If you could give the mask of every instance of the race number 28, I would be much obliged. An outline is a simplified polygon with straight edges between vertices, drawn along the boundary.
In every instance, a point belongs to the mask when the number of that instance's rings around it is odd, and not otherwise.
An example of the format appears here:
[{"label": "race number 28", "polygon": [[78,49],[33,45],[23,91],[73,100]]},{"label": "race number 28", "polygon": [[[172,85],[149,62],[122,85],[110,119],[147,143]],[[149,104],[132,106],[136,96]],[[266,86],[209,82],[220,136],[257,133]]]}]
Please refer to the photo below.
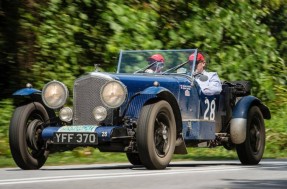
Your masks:
[{"label": "race number 28", "polygon": [[214,120],[215,118],[215,110],[216,106],[214,98],[210,103],[209,99],[205,99],[205,104],[207,104],[207,107],[204,113],[204,119],[207,120]]}]

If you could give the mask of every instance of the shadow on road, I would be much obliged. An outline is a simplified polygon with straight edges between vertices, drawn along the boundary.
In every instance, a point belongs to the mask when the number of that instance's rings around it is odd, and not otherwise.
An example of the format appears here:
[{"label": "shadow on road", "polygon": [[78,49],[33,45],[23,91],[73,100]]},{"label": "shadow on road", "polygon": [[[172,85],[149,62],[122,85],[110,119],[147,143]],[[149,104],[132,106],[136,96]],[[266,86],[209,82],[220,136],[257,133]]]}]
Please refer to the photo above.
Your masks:
[{"label": "shadow on road", "polygon": [[[43,171],[50,171],[73,170],[107,170],[118,169],[145,170],[147,169],[143,166],[136,166],[129,164],[119,164],[121,165],[108,164],[102,165],[99,164],[95,165],[82,165],[84,166],[79,165],[68,167],[70,166],[64,166],[66,167],[59,166],[43,167],[40,169],[38,170]],[[197,167],[216,166],[230,165],[235,166],[242,166],[240,163],[236,162],[226,162],[218,163],[207,162],[209,161],[203,163],[202,161],[198,162],[194,161],[196,162],[189,163],[185,163],[179,162],[172,163],[165,169],[167,170],[178,167],[184,167],[188,168],[191,167]],[[24,171],[21,169],[10,169],[6,171]]]},{"label": "shadow on road", "polygon": [[[49,171],[50,170],[54,171],[57,170],[99,170],[118,169],[128,169],[141,170],[145,170],[147,169],[143,166],[136,166],[128,164],[124,164],[122,165],[106,165],[100,166],[102,165],[98,165],[91,167],[81,167],[63,168],[51,168],[47,169],[43,168],[41,170]],[[196,163],[177,163],[171,164],[165,169],[168,170],[171,168],[182,167],[187,167],[185,168],[192,167],[197,167],[216,166],[229,165],[238,166],[243,166],[239,163],[223,163],[225,162],[219,163],[198,163],[194,162]]]},{"label": "shadow on road", "polygon": [[228,179],[224,179],[223,181],[231,183],[226,186],[221,187],[224,188],[240,189],[244,188],[253,189],[261,189],[280,188],[285,189],[287,185],[287,180],[249,180],[244,180]]},{"label": "shadow on road", "polygon": [[[190,162],[173,162],[164,170],[168,170],[174,168],[190,168],[207,167],[226,166],[247,167],[253,167],[264,170],[282,170],[286,171],[287,167],[287,165],[286,164],[282,165],[276,165],[267,163],[263,164],[254,165],[254,166],[247,165],[243,165],[238,161],[221,161],[223,162],[217,161],[194,161]],[[42,171],[53,171],[72,170],[112,170],[112,169],[116,170],[121,169],[142,170],[146,170],[147,169],[143,166],[136,166],[126,163],[127,164],[123,163],[119,164],[106,164],[100,165],[102,164],[86,165],[64,166],[55,166],[43,167],[39,170]],[[10,169],[6,171],[23,171],[20,169]]]}]

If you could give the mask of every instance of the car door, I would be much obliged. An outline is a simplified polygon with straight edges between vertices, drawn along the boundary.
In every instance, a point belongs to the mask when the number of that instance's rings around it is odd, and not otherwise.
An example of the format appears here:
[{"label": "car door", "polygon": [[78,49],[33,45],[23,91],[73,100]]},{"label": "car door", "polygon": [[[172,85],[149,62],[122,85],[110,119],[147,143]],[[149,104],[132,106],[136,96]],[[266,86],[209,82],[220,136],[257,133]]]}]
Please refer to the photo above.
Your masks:
[{"label": "car door", "polygon": [[181,103],[181,107],[185,107],[181,110],[186,110],[182,113],[183,121],[183,135],[186,140],[211,140],[215,139],[216,123],[219,114],[218,113],[219,95],[206,95],[202,93],[200,88],[195,82],[194,84],[189,86],[190,87],[184,86],[180,87],[186,90],[181,90],[181,95],[185,97],[184,103]]}]

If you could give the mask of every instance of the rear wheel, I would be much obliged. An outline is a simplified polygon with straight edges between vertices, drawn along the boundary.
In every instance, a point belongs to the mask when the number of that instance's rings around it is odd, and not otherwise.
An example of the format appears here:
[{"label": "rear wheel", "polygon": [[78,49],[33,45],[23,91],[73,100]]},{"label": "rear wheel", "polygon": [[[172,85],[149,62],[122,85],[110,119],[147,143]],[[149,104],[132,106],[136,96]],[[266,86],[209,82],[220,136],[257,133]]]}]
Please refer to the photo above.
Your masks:
[{"label": "rear wheel", "polygon": [[42,104],[35,102],[22,106],[16,108],[13,115],[11,119],[9,131],[9,142],[12,155],[15,162],[20,168],[28,170],[33,169],[38,169],[43,166],[46,161],[49,152],[45,150],[45,143],[42,138],[41,135],[43,128],[43,124],[46,120],[50,120],[48,114]]},{"label": "rear wheel", "polygon": [[261,160],[264,152],[265,144],[265,131],[264,120],[262,114],[260,110],[257,106],[254,106],[250,108],[248,115],[247,121],[246,138],[245,142],[236,146],[236,150],[239,158],[242,164],[247,165],[254,165],[258,164]]},{"label": "rear wheel", "polygon": [[142,109],[138,123],[137,133],[136,135],[137,139],[137,143],[139,155],[141,161],[144,166],[149,169],[163,169],[167,167],[171,160],[174,152],[175,147],[176,135],[176,129],[175,120],[174,116],[173,111],[169,103],[165,101],[161,101],[151,104],[145,105]]}]

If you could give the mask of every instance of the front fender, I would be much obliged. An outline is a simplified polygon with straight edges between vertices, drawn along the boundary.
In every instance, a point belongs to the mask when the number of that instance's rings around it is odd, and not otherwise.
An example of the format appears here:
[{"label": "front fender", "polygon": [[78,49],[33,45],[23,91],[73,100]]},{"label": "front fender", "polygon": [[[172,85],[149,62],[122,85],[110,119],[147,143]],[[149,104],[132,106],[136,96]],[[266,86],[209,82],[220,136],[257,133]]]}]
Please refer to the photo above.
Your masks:
[{"label": "front fender", "polygon": [[154,86],[150,87],[149,87],[144,90],[139,94],[144,95],[155,95],[159,94],[159,93],[164,91],[168,91],[167,89],[159,86],[158,87]]},{"label": "front fender", "polygon": [[30,103],[35,101],[40,102],[42,103],[41,92],[40,90],[34,88],[28,87],[27,88],[23,88],[19,90],[18,90],[12,94],[12,96],[14,99],[14,104],[15,106],[19,106]]},{"label": "front fender", "polygon": [[167,90],[162,87],[156,87],[152,86],[154,87],[149,87],[142,91],[136,93],[131,96],[130,99],[125,106],[123,110],[124,113],[122,114],[123,118],[125,116],[131,117],[138,118],[140,110],[141,110],[142,106],[153,99],[157,99],[157,95],[160,91]]},{"label": "front fender", "polygon": [[232,142],[236,144],[240,144],[244,142],[246,138],[246,135],[247,121],[249,109],[253,106],[258,106],[260,109],[264,118],[266,119],[270,119],[271,118],[271,114],[269,108],[262,103],[259,99],[253,96],[243,96],[237,103],[233,110],[230,128],[230,133]]},{"label": "front fender", "polygon": [[14,97],[14,105],[17,106],[21,106],[30,103],[38,102],[42,104],[45,108],[49,115],[50,119],[51,119],[56,117],[55,112],[55,111],[49,108],[44,104],[42,100],[41,91],[37,89],[28,87],[26,88],[25,88],[18,90],[11,95]]},{"label": "front fender", "polygon": [[41,93],[41,91],[37,89],[33,88],[24,88],[19,90],[18,90],[11,95],[16,96],[29,96],[33,94],[37,94]]},{"label": "front fender", "polygon": [[156,97],[166,101],[170,104],[173,110],[176,122],[177,136],[178,139],[181,135],[182,129],[182,119],[180,109],[177,101],[175,96],[167,89],[163,87],[157,86],[152,86],[154,87],[150,87],[141,92],[141,94],[146,95],[154,95],[154,97]]}]

